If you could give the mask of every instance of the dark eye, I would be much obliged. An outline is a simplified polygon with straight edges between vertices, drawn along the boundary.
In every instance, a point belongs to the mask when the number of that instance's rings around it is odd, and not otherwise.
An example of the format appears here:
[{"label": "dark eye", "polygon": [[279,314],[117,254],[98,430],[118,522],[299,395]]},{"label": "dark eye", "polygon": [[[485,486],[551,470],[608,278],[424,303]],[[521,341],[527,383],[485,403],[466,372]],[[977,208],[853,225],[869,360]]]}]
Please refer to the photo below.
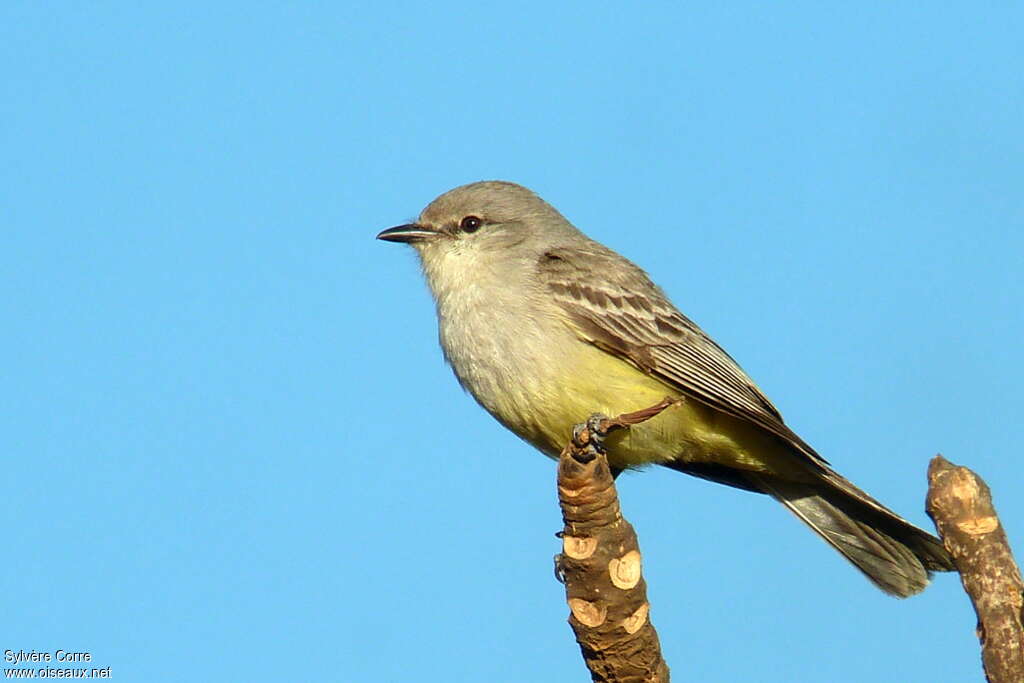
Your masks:
[{"label": "dark eye", "polygon": [[472,233],[478,230],[482,226],[482,221],[479,217],[473,216],[466,216],[461,221],[460,228],[463,232]]}]

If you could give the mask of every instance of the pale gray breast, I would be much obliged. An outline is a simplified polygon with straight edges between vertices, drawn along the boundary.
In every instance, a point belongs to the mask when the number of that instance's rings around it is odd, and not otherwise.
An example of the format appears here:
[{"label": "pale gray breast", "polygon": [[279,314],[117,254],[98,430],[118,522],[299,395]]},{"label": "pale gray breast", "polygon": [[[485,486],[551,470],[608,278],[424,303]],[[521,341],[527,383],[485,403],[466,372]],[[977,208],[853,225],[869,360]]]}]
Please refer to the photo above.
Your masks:
[{"label": "pale gray breast", "polygon": [[573,341],[568,326],[557,321],[550,311],[541,310],[531,296],[524,296],[524,292],[530,292],[532,285],[519,282],[515,287],[506,282],[488,287],[466,285],[455,295],[440,293],[437,299],[440,341],[446,358],[463,387],[473,395],[481,405],[504,422],[516,420],[512,413],[525,414],[538,399],[537,393],[557,382],[559,368],[564,366]]}]

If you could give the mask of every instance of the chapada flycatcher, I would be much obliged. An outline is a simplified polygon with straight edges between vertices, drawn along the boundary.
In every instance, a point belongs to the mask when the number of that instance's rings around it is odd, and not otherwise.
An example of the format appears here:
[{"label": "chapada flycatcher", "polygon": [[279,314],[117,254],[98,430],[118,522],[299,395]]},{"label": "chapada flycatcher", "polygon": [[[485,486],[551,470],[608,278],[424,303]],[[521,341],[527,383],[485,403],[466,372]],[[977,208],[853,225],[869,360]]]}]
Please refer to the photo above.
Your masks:
[{"label": "chapada flycatcher", "polygon": [[461,384],[502,424],[549,456],[556,457],[571,437],[573,426],[597,412],[613,416],[650,407],[668,396],[682,398],[654,418],[607,437],[608,461],[616,472],[653,463],[724,484],[773,496],[844,556],[883,591],[903,598],[925,589],[931,570],[952,570],[951,560],[938,539],[904,520],[846,480],[784,423],[780,413],[729,355],[678,310],[638,266],[581,233],[555,209],[526,188],[509,182],[477,182],[448,191],[426,206],[416,222],[382,231],[377,238],[414,246],[436,303],[442,349]]}]

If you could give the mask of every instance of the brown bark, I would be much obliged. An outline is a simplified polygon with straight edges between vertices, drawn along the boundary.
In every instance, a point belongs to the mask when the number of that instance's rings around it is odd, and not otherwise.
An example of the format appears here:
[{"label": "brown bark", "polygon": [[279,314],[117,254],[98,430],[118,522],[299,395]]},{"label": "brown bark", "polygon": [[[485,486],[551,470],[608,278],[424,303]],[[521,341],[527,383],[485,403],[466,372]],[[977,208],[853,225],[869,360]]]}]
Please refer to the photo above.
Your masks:
[{"label": "brown bark", "polygon": [[931,460],[928,472],[929,484],[927,511],[935,523],[940,536],[951,555],[978,617],[977,634],[981,642],[983,665],[988,683],[1019,683],[1024,680],[1024,584],[992,502],[990,490],[983,480],[967,468],[955,466],[940,455]]},{"label": "brown bark", "polygon": [[657,634],[650,620],[637,537],[631,525],[622,516],[612,474],[599,442],[602,435],[613,429],[624,428],[653,416],[670,403],[663,404],[611,420],[594,418],[577,428],[576,436],[561,454],[558,471],[558,493],[564,521],[563,551],[556,559],[556,569],[565,587],[570,612],[569,621],[593,680],[602,683],[669,683],[669,670],[661,655]]}]

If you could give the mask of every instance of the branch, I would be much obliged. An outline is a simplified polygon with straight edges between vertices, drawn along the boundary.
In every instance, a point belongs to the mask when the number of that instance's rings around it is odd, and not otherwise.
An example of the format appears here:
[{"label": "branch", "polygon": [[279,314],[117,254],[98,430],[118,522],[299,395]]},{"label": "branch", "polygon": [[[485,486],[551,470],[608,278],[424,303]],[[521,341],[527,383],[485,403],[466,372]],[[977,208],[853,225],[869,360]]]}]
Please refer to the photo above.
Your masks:
[{"label": "branch", "polygon": [[622,516],[611,472],[601,444],[602,438],[609,432],[649,419],[672,403],[666,401],[648,409],[609,420],[596,416],[574,430],[574,439],[561,453],[558,471],[558,493],[564,521],[563,552],[556,557],[556,570],[565,587],[570,613],[569,620],[594,683],[669,683],[669,670],[662,657],[657,634],[650,620],[637,537],[632,527]]},{"label": "branch", "polygon": [[967,468],[954,465],[939,455],[931,461],[928,472],[929,488],[926,507],[961,576],[962,583],[972,602],[978,618],[977,633],[982,646],[982,659],[987,680],[991,683],[1018,683],[1024,680],[1024,583],[993,505],[989,488],[981,478]]}]

